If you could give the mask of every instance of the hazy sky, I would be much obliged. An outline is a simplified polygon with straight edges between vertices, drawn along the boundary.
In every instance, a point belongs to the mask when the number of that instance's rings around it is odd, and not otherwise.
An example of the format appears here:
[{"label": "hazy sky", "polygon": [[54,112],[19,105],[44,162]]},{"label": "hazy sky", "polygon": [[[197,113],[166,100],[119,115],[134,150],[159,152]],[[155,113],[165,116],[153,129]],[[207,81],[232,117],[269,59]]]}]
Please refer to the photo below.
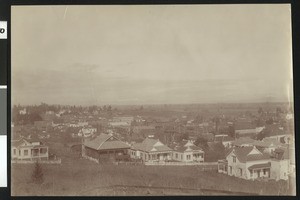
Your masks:
[{"label": "hazy sky", "polygon": [[13,103],[28,104],[37,104],[44,102],[51,104],[130,104],[183,103],[201,103],[287,101],[292,98],[291,30],[289,5],[272,5],[238,5],[132,6],[12,6],[12,95]]}]

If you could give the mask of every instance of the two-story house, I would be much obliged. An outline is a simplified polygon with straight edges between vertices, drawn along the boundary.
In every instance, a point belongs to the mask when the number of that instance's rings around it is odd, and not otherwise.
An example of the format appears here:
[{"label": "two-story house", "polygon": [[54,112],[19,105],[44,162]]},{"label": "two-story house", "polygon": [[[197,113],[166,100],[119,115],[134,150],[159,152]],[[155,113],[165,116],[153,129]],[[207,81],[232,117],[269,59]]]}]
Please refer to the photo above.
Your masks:
[{"label": "two-story house", "polygon": [[245,179],[254,179],[266,177],[270,177],[270,166],[271,168],[270,158],[269,154],[263,153],[260,151],[254,146],[250,146],[246,147],[235,147],[228,151],[227,156],[226,154],[227,168],[227,173],[228,175],[237,177]]}]

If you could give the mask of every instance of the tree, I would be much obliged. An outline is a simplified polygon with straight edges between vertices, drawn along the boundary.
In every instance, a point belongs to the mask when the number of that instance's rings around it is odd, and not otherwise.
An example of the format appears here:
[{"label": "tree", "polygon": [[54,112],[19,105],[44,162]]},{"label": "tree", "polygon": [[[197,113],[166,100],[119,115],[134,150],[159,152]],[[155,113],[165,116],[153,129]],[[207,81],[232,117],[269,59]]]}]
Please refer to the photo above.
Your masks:
[{"label": "tree", "polygon": [[266,137],[266,133],[263,131],[259,132],[256,136],[256,140],[261,140],[265,138]]},{"label": "tree", "polygon": [[208,140],[207,139],[202,137],[198,137],[195,142],[194,144],[197,146],[198,146],[206,150],[207,148],[208,150],[208,143],[207,145]]},{"label": "tree", "polygon": [[228,136],[233,137],[231,138],[235,138],[235,129],[233,125],[229,125],[231,126],[228,126]]},{"label": "tree", "polygon": [[276,110],[276,116],[278,117],[281,116],[279,115],[283,113],[282,109],[279,107],[277,107]]},{"label": "tree", "polygon": [[32,175],[31,177],[33,182],[37,184],[42,184],[44,182],[43,171],[41,166],[39,162],[37,161],[35,164],[34,171],[33,169]]},{"label": "tree", "polygon": [[184,140],[188,140],[189,138],[189,134],[187,133],[185,133],[180,136],[181,141]]},{"label": "tree", "polygon": [[107,108],[107,112],[108,110],[109,112],[112,111],[112,108],[110,104]]},{"label": "tree", "polygon": [[217,116],[213,118],[213,122],[215,123],[215,134],[217,134],[219,130],[220,118]]},{"label": "tree", "polygon": [[263,114],[263,111],[262,107],[259,107],[258,112],[260,115]]},{"label": "tree", "polygon": [[266,120],[266,124],[270,125],[274,123],[274,120],[272,118],[268,118],[270,119]]}]

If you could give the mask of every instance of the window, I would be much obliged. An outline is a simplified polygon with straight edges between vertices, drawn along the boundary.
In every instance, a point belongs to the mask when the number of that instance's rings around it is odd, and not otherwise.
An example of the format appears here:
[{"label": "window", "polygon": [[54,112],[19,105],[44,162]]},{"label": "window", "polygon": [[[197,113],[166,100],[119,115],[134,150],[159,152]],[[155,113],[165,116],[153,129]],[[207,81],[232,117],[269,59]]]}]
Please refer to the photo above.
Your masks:
[{"label": "window", "polygon": [[266,175],[267,171],[266,169],[263,169],[263,174]]},{"label": "window", "polygon": [[243,172],[241,167],[240,170],[240,176],[242,176],[242,172]]},{"label": "window", "polygon": [[13,152],[14,155],[16,155],[16,149],[14,149]]},{"label": "window", "polygon": [[177,160],[178,157],[178,154],[176,152],[175,156]]},{"label": "window", "polygon": [[190,160],[191,158],[191,156],[189,155],[187,155],[187,160]]},{"label": "window", "polygon": [[236,156],[233,156],[233,163],[236,163]]},{"label": "window", "polygon": [[28,154],[28,150],[24,150],[24,155],[27,156]]}]

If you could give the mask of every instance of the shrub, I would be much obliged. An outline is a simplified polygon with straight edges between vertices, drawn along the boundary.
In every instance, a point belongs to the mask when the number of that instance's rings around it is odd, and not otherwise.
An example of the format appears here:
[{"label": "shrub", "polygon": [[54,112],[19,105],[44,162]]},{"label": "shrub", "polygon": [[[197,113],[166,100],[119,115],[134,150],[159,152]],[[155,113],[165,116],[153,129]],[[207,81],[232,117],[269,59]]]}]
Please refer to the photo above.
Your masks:
[{"label": "shrub", "polygon": [[38,161],[35,164],[34,171],[33,169],[32,175],[31,177],[33,182],[37,184],[42,184],[44,180],[42,167]]}]

